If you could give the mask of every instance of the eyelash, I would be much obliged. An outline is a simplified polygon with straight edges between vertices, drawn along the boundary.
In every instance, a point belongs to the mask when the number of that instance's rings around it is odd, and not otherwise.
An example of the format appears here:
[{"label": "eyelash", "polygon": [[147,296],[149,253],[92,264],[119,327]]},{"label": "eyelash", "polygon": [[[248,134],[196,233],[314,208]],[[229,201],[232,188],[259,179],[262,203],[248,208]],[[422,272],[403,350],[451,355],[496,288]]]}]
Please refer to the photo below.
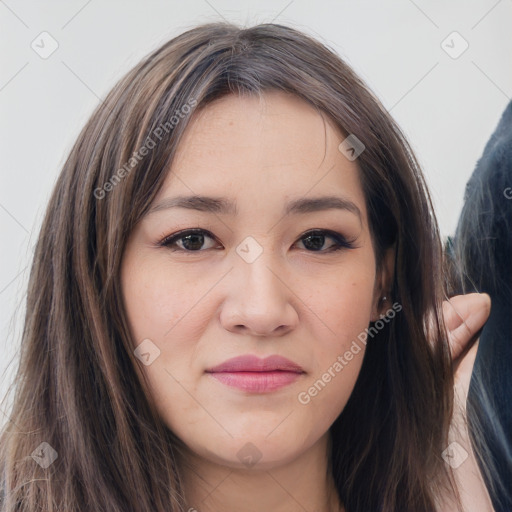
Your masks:
[{"label": "eyelash", "polygon": [[[352,249],[356,247],[353,240],[348,240],[342,235],[334,231],[322,229],[314,229],[306,232],[298,239],[301,240],[310,236],[325,236],[334,240],[336,244],[325,250],[317,251],[313,251],[305,249],[308,252],[324,254],[346,249]],[[199,253],[209,249],[189,250],[178,247],[179,248],[171,248],[175,243],[189,235],[200,234],[205,235],[214,240],[216,239],[209,231],[198,228],[196,229],[189,229],[164,237],[158,244],[158,246],[167,248],[174,252],[175,251],[186,253]]]}]

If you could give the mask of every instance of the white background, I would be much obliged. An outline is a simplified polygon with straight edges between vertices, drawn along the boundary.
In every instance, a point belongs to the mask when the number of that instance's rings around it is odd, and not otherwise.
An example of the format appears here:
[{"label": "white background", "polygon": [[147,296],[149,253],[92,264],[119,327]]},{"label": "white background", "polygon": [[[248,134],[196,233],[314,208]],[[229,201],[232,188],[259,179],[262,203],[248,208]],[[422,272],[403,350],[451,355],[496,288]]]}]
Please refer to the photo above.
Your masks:
[{"label": "white background", "polygon": [[[0,234],[1,246],[0,285],[0,399],[4,394],[15,369],[24,309],[24,300],[32,250],[52,187],[75,138],[95,107],[120,77],[145,55],[170,38],[197,24],[222,19],[248,25],[272,21],[293,26],[311,34],[334,49],[359,73],[399,123],[419,157],[431,189],[443,237],[453,233],[461,208],[465,184],[471,173],[512,94],[512,0],[438,1],[405,0],[389,1],[269,0],[115,1],[86,0],[38,1],[0,0],[0,152]],[[30,46],[44,30],[58,42],[58,50],[44,60]],[[456,59],[447,54],[441,44],[455,30],[469,43],[469,48]],[[461,46],[456,38],[445,42],[457,51]]]}]

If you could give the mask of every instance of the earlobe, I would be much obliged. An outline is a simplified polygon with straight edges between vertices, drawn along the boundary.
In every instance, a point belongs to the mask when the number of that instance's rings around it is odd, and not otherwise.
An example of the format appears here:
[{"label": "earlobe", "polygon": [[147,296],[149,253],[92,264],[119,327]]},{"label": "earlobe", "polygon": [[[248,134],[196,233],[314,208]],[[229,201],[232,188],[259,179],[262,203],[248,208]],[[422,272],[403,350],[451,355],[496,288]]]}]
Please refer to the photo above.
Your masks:
[{"label": "earlobe", "polygon": [[387,249],[381,262],[379,273],[376,279],[373,304],[371,316],[371,321],[374,322],[378,320],[392,301],[391,293],[391,289],[394,276],[395,256],[395,244]]},{"label": "earlobe", "polygon": [[374,302],[372,312],[370,320],[375,323],[381,316],[384,312],[388,303],[389,299],[387,295],[378,295],[374,298]]}]

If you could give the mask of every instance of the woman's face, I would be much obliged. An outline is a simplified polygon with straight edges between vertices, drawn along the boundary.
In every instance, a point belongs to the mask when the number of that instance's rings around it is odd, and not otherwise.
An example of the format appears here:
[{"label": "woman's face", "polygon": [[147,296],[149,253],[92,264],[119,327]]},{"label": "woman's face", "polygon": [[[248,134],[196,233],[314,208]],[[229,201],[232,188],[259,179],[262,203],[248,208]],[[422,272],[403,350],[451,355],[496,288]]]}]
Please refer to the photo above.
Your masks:
[{"label": "woman's face", "polygon": [[270,468],[292,460],[325,439],[327,431],[347,403],[361,367],[365,345],[360,340],[370,320],[377,318],[379,283],[364,198],[355,161],[348,160],[338,148],[344,138],[308,104],[293,96],[271,91],[262,98],[227,96],[203,108],[191,121],[168,176],[153,205],[130,236],[122,264],[122,290],[137,354],[151,387],[151,395],[163,420],[195,455],[226,466]]}]

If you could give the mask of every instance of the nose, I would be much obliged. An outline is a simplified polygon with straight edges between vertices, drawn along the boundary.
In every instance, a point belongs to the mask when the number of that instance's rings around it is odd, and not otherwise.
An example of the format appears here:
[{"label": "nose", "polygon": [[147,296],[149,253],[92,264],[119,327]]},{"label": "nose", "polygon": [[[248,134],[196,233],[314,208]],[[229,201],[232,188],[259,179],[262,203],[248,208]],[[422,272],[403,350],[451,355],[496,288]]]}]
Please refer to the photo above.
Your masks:
[{"label": "nose", "polygon": [[298,323],[298,315],[295,305],[295,295],[292,290],[292,284],[271,258],[267,258],[264,252],[256,261],[249,263],[240,258],[235,263],[235,269],[229,273],[226,296],[223,302],[220,317],[220,322],[225,329],[231,332],[257,336],[281,336],[295,329]]}]

